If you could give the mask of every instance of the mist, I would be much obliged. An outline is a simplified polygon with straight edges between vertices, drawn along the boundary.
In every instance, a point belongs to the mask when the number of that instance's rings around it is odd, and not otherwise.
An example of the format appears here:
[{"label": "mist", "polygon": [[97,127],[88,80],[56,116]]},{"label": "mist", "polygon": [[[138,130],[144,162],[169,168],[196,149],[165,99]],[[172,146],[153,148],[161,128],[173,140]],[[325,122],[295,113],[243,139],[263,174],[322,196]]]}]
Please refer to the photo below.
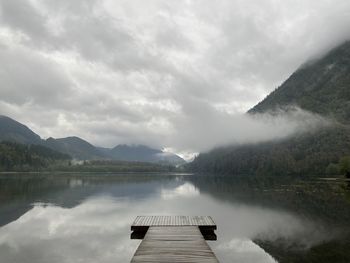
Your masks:
[{"label": "mist", "polygon": [[312,132],[316,130],[333,124],[332,121],[319,115],[306,111],[294,106],[274,111],[261,114],[231,114],[220,112],[206,111],[202,108],[196,113],[201,116],[195,118],[181,118],[174,121],[177,125],[175,132],[168,138],[167,145],[173,145],[177,147],[174,151],[183,151],[185,148],[184,154],[192,151],[205,152],[217,147],[257,143],[282,139],[297,134],[308,132]]}]

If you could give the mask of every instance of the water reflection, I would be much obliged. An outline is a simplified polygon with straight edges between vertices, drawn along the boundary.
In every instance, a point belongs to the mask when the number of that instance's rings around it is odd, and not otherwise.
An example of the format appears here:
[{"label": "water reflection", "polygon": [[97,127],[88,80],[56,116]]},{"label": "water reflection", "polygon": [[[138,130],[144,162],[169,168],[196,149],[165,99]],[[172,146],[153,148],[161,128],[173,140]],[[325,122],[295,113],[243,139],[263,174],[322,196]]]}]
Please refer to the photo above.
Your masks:
[{"label": "water reflection", "polygon": [[194,197],[199,195],[200,194],[199,190],[192,184],[187,182],[173,189],[167,189],[165,188],[161,189],[161,198],[165,200],[174,199],[174,198],[183,197]]},{"label": "water reflection", "polygon": [[[221,262],[276,262],[274,258],[253,242],[257,239],[267,241],[283,240],[297,244],[303,247],[310,247],[331,238],[337,234],[335,229],[340,226],[342,221],[323,213],[314,213],[313,205],[322,210],[320,198],[314,199],[304,193],[300,194],[301,189],[313,195],[310,184],[296,191],[293,187],[298,184],[285,183],[285,190],[281,191],[285,182],[264,182],[244,180],[242,182],[226,178],[171,175],[129,175],[107,176],[102,175],[90,176],[10,176],[0,177],[0,221],[3,225],[0,229],[0,261],[5,263],[10,262],[128,262],[139,244],[138,240],[130,240],[130,224],[137,215],[212,215],[218,226],[218,241],[209,243]],[[342,217],[346,218],[350,214],[346,203],[339,203],[339,197],[329,201],[327,208],[331,208],[336,201],[337,207],[342,206]],[[307,209],[297,206],[302,201]],[[319,214],[325,214],[322,219]]]},{"label": "water reflection", "polygon": [[9,224],[1,228],[0,233],[0,248],[1,262],[127,262],[138,243],[128,241],[129,227],[130,221],[133,217],[126,213],[128,210],[128,202],[121,200],[117,202],[113,199],[105,197],[97,197],[92,199],[87,200],[73,209],[64,208],[56,206],[48,206],[38,205],[25,214],[16,221]]}]

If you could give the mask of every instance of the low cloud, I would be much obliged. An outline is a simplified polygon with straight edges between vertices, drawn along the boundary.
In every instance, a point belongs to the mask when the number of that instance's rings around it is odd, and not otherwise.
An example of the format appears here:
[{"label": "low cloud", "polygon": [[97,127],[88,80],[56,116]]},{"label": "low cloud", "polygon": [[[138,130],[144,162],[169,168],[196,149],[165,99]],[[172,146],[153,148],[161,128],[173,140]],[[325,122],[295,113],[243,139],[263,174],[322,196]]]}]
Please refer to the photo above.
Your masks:
[{"label": "low cloud", "polygon": [[194,149],[198,151],[207,151],[213,148],[226,145],[236,145],[248,143],[255,143],[279,139],[287,137],[297,133],[312,131],[321,127],[327,126],[332,124],[332,122],[318,115],[308,112],[296,107],[292,107],[287,109],[263,114],[233,114],[235,115],[220,112],[206,111],[202,108],[197,113],[201,115],[194,119],[190,119],[183,117],[177,120],[177,125],[176,133],[172,135],[169,145],[177,145],[180,149]]}]

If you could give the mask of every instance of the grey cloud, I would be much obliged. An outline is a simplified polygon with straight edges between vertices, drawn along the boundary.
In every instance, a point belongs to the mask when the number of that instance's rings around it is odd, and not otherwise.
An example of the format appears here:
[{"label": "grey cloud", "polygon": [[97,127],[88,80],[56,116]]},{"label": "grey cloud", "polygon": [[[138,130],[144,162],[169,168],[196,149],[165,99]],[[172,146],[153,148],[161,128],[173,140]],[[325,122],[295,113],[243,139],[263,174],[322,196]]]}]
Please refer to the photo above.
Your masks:
[{"label": "grey cloud", "polygon": [[7,102],[15,104],[22,105],[26,103],[39,104],[45,107],[53,106],[53,104],[60,104],[65,97],[69,94],[71,86],[70,80],[68,78],[61,70],[58,65],[52,62],[39,54],[23,49],[13,49],[9,47],[0,50],[0,56],[1,66],[0,71],[1,85],[0,94],[1,100]]},{"label": "grey cloud", "polygon": [[[52,136],[58,137],[77,135],[103,146],[110,146],[120,143],[142,143],[158,147],[165,146],[181,151],[195,151],[206,150],[219,144],[255,140],[265,140],[287,135],[302,127],[300,119],[318,123],[318,117],[307,114],[271,120],[265,125],[266,116],[258,120],[237,114],[246,111],[280,84],[301,64],[310,58],[317,56],[350,37],[350,4],[345,0],[330,1],[290,0],[279,2],[268,0],[243,1],[239,0],[214,2],[210,1],[137,1],[85,0],[39,1],[1,0],[0,5],[0,42],[1,46],[0,111],[28,124],[45,137]],[[254,130],[264,130],[263,135],[254,133]],[[281,129],[274,129],[277,121]]]},{"label": "grey cloud", "polygon": [[19,0],[15,0],[11,1],[2,0],[0,1],[1,7],[1,12],[0,21],[5,24],[16,30],[22,31],[22,32],[27,33],[32,37],[39,39],[43,37],[47,34],[47,30],[45,26],[46,22],[46,18],[35,9],[32,4],[28,1]]}]

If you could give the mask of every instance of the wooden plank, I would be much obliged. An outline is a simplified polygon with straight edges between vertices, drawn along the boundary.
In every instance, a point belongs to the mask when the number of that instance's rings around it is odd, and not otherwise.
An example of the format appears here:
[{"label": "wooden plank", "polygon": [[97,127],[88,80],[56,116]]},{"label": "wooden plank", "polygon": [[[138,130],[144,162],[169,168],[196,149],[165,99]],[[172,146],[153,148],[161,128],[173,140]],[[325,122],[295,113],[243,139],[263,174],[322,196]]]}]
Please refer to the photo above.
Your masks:
[{"label": "wooden plank", "polygon": [[[150,226],[144,238],[131,261],[131,263],[157,262],[160,263],[170,262],[179,263],[177,262],[186,263],[218,263],[218,260],[204,239],[198,227],[199,226]],[[172,222],[170,218],[163,218],[173,224],[175,219],[174,217]]]},{"label": "wooden plank", "polygon": [[216,225],[213,219],[209,216],[137,216],[131,227],[131,230],[136,230],[139,228],[143,228],[153,226],[198,226],[201,228],[213,229],[214,230],[216,229]]}]

